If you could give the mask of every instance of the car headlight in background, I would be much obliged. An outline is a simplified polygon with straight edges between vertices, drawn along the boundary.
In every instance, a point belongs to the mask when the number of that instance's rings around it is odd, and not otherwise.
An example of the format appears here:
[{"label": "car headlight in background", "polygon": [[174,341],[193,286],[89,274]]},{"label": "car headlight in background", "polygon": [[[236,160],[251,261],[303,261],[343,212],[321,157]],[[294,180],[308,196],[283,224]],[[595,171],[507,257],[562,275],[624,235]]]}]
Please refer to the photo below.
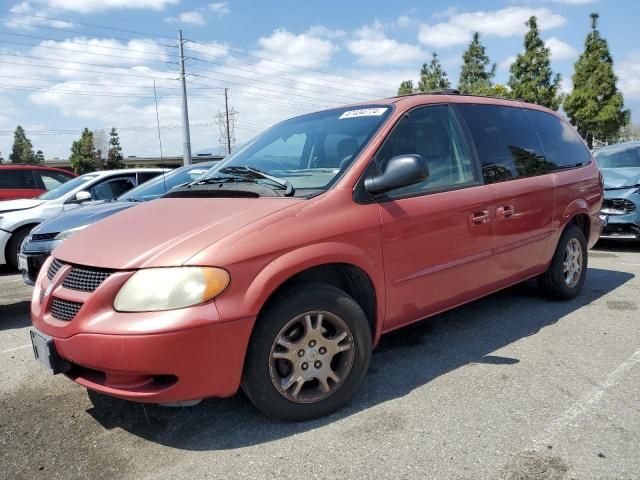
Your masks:
[{"label": "car headlight in background", "polygon": [[123,312],[135,312],[156,311],[176,309],[200,304],[209,301],[223,292],[230,282],[229,274],[224,269],[209,267],[169,267],[165,268],[152,268],[140,270],[131,277],[120,290],[114,302],[115,310]]},{"label": "car headlight in background", "polygon": [[78,232],[87,228],[90,225],[86,224],[88,225],[83,225],[78,227],[66,230],[63,231],[57,234],[54,238],[54,240],[66,240]]}]

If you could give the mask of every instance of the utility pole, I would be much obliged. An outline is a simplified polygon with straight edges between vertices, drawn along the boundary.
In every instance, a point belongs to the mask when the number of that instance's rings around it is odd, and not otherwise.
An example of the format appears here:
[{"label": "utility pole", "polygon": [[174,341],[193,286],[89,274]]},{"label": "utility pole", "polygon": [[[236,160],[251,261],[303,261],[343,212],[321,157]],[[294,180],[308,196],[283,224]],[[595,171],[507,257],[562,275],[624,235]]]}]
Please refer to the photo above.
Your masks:
[{"label": "utility pole", "polygon": [[228,89],[226,88],[224,89],[225,99],[225,105],[226,127],[227,149],[227,154],[230,155],[231,153],[231,140],[230,129],[229,118],[228,95]]},{"label": "utility pole", "polygon": [[184,165],[188,165],[192,164],[192,160],[190,138],[188,108],[186,87],[185,70],[185,63],[183,45],[184,44],[182,31],[180,28],[179,33],[179,49],[180,77],[182,89],[182,112],[183,134],[183,161]]}]

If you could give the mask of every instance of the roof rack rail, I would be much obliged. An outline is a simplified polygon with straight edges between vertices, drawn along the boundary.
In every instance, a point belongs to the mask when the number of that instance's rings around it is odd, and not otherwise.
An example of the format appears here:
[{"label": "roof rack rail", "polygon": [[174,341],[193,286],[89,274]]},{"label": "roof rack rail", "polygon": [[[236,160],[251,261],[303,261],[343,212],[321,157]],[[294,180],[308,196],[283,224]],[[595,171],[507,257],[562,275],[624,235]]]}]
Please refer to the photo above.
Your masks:
[{"label": "roof rack rail", "polygon": [[398,98],[411,96],[424,95],[461,95],[460,91],[456,89],[443,89],[441,90],[437,90],[422,92],[415,92],[402,95],[397,95],[390,98]]}]

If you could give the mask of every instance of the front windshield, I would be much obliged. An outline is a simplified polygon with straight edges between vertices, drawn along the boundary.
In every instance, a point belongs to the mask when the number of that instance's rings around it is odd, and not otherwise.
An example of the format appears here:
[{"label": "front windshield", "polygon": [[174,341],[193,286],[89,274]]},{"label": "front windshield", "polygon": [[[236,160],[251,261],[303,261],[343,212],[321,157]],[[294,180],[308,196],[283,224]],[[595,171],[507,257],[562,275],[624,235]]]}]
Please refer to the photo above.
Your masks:
[{"label": "front windshield", "polygon": [[50,200],[57,199],[63,196],[69,192],[80,186],[86,182],[97,177],[99,175],[91,174],[86,174],[66,182],[55,188],[44,193],[38,197],[38,199],[45,200]]},{"label": "front windshield", "polygon": [[304,195],[310,190],[324,190],[330,187],[340,174],[347,170],[367,143],[388,117],[392,109],[389,105],[375,105],[369,106],[344,108],[318,112],[288,120],[274,126],[259,136],[245,147],[208,171],[204,178],[219,178],[234,171],[233,168],[247,167],[260,172],[290,183],[298,194]]},{"label": "front windshield", "polygon": [[640,145],[631,146],[613,149],[608,149],[597,152],[594,155],[597,163],[600,168],[640,168]]},{"label": "front windshield", "polygon": [[208,171],[210,165],[203,166],[198,164],[179,168],[163,175],[162,174],[147,182],[131,190],[117,198],[117,201],[140,201],[142,202],[152,200],[160,197],[176,186],[194,181]]}]

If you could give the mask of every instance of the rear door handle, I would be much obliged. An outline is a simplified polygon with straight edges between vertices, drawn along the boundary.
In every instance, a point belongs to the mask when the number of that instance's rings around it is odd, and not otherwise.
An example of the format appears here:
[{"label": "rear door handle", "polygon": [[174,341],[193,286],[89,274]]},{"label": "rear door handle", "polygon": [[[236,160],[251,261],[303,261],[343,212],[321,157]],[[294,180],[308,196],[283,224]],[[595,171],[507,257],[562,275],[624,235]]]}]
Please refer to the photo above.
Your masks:
[{"label": "rear door handle", "polygon": [[499,217],[505,218],[506,219],[514,216],[515,212],[515,210],[514,206],[510,205],[505,205],[498,207],[496,210],[496,215]]},{"label": "rear door handle", "polygon": [[489,210],[478,211],[473,213],[469,215],[469,220],[470,224],[475,225],[482,225],[490,222],[490,217]]}]

